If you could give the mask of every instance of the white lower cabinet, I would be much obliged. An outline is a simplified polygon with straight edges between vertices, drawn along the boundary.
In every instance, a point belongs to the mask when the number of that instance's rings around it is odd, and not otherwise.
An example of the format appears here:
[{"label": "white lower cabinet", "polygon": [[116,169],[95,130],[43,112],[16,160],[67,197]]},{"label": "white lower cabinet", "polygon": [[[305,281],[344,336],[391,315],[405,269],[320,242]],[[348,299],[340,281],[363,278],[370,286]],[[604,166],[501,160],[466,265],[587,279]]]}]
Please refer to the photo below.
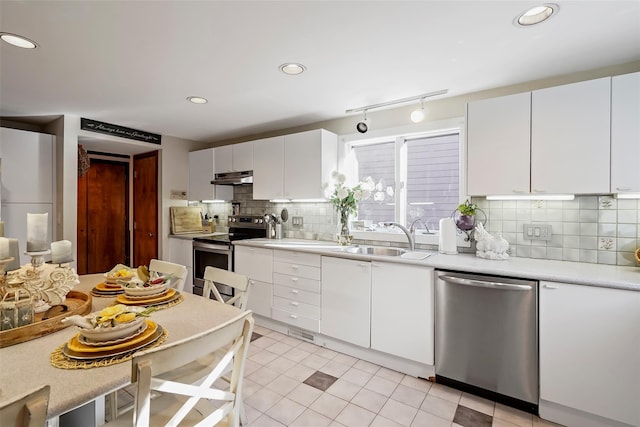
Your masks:
[{"label": "white lower cabinet", "polygon": [[314,332],[319,332],[321,309],[321,284],[320,280],[321,274],[321,255],[287,251],[274,251],[273,277],[274,289],[273,307],[272,314],[274,319],[295,326]]},{"label": "white lower cabinet", "polygon": [[322,256],[322,296],[320,332],[325,335],[339,339],[366,348],[370,347],[371,281],[371,262],[328,257]]},{"label": "white lower cabinet", "polygon": [[255,313],[262,316],[271,318],[272,294],[273,251],[269,249],[237,246],[234,249],[234,271],[249,277],[249,291],[247,307]]},{"label": "white lower cabinet", "polygon": [[433,269],[424,267],[389,263],[373,262],[371,278],[371,348],[377,350],[429,365],[434,365],[434,288]]},{"label": "white lower cabinet", "polygon": [[184,289],[186,292],[193,293],[193,262],[192,239],[182,239],[173,237],[175,238],[169,238],[169,253],[170,251],[169,261],[185,266],[187,269],[187,276],[185,280]]},{"label": "white lower cabinet", "polygon": [[[540,344],[540,382],[541,416],[546,419],[542,400],[634,426],[640,426],[640,292],[549,282],[540,282]],[[584,426],[583,422],[552,419],[563,424]]]}]

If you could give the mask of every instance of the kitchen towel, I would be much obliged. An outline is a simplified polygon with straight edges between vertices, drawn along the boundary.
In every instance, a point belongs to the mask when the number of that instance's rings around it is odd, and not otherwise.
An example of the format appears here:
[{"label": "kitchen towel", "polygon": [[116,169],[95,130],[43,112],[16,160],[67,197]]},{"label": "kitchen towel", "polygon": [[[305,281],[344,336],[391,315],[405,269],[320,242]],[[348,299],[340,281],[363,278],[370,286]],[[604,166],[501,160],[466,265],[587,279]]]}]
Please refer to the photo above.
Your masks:
[{"label": "kitchen towel", "polygon": [[439,222],[439,252],[445,254],[457,254],[457,236],[456,227],[452,218],[442,218]]}]

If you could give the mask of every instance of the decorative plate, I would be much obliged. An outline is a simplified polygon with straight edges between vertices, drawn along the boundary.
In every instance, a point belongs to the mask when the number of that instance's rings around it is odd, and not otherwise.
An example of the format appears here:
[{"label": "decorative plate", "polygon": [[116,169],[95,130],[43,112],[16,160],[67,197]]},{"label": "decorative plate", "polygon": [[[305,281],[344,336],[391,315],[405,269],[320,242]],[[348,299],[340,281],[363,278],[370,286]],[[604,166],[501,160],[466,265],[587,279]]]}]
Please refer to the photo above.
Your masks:
[{"label": "decorative plate", "polygon": [[171,288],[164,294],[159,296],[153,297],[153,296],[142,299],[131,299],[125,294],[118,295],[116,298],[116,302],[121,304],[130,305],[147,305],[153,303],[158,303],[165,302],[169,300],[174,297],[177,293],[176,289]]},{"label": "decorative plate", "polygon": [[79,333],[86,338],[92,341],[107,341],[116,340],[130,335],[134,332],[139,329],[144,321],[144,317],[138,317],[129,322],[117,324],[111,327],[101,327],[92,329],[80,328]]},{"label": "decorative plate", "polygon": [[[114,345],[120,348],[110,349],[111,350],[97,349],[103,351],[96,351],[97,348],[85,346],[85,347],[94,351],[95,352],[74,350],[72,344],[73,339],[64,345],[62,349],[63,354],[71,359],[82,360],[92,360],[113,357],[136,351],[145,347],[157,341],[163,334],[163,330],[162,326],[158,325],[152,332],[150,326],[145,332],[134,339],[135,343],[124,343]],[[81,345],[81,344],[76,341],[76,345]],[[137,341],[139,337],[141,340]]]},{"label": "decorative plate", "polygon": [[77,338],[79,343],[85,345],[95,347],[103,347],[121,343],[126,341],[131,340],[135,337],[141,334],[147,329],[148,325],[145,321],[139,328],[130,335],[118,339],[107,341],[97,341],[91,340],[79,333]]}]

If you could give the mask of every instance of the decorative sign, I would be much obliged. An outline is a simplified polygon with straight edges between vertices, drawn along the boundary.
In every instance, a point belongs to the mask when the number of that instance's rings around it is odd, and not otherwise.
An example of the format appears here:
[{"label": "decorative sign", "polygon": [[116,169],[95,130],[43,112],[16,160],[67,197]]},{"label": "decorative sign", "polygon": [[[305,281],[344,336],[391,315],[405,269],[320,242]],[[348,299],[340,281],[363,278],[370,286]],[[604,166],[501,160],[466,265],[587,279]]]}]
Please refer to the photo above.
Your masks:
[{"label": "decorative sign", "polygon": [[129,128],[121,126],[98,121],[84,118],[81,118],[81,129],[130,139],[157,144],[161,144],[161,135]]}]

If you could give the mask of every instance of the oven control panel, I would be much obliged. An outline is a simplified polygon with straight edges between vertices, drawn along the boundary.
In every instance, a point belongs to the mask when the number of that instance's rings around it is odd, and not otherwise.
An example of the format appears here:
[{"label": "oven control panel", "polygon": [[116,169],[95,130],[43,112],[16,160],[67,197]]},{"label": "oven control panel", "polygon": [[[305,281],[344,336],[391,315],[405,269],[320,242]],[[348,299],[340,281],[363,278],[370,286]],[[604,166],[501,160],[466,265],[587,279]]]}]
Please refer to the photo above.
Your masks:
[{"label": "oven control panel", "polygon": [[234,215],[228,217],[229,228],[266,228],[266,223],[263,216],[259,215]]}]

